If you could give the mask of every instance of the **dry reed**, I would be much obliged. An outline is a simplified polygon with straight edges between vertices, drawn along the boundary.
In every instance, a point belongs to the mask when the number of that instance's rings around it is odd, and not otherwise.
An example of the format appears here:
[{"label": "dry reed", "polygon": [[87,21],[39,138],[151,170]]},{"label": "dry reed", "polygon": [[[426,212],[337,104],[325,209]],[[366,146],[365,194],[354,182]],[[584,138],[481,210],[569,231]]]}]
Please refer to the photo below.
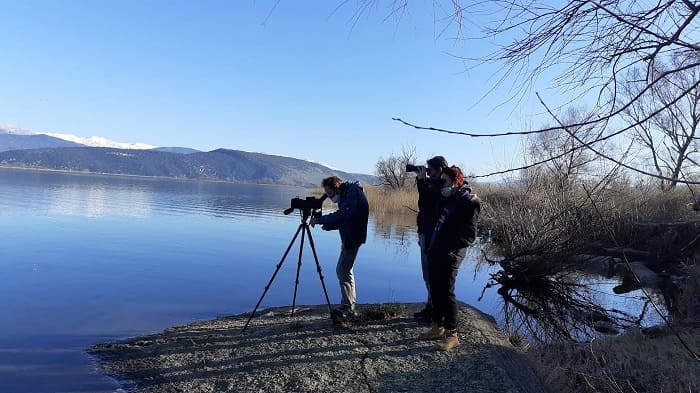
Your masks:
[{"label": "dry reed", "polygon": [[[663,193],[650,186],[612,183],[599,187],[581,182],[565,189],[544,179],[529,180],[500,184],[475,184],[474,189],[483,201],[479,232],[491,231],[496,254],[502,265],[504,260],[521,276],[529,270],[528,282],[534,277],[552,277],[553,272],[568,271],[567,261],[571,255],[588,252],[602,244],[633,245],[639,234],[638,223],[696,220],[700,217],[688,205],[692,200],[687,188]],[[678,343],[673,335],[650,338],[633,328],[621,336],[595,340],[590,343],[553,343],[530,348],[529,352],[545,383],[554,391],[593,392],[700,391],[700,367]],[[418,204],[416,189],[395,190],[379,187],[366,187],[366,191],[372,213],[379,217],[413,216]],[[678,301],[684,315],[697,321],[700,310],[697,293],[700,289],[700,282],[696,274],[689,277]],[[681,327],[681,332],[692,348],[700,349],[700,327]],[[563,303],[560,308],[583,314],[585,307],[569,307]],[[557,317],[570,320],[579,316],[571,312],[563,312]],[[690,260],[688,270],[697,269],[698,260]],[[551,305],[546,305],[549,313],[556,316]],[[523,303],[533,308],[533,302]]]},{"label": "dry reed", "polygon": [[417,199],[418,201],[418,194],[415,187],[410,188],[394,189],[386,187],[369,185],[364,187],[370,208],[370,212],[376,216],[383,216],[404,215],[415,216],[418,210]]},{"label": "dry reed", "polygon": [[[584,392],[700,392],[700,363],[690,357],[688,353],[678,344],[675,336],[668,334],[656,337],[645,336],[639,329],[631,329],[622,336],[598,339],[588,343],[557,343],[530,349],[529,353],[543,382],[553,391]],[[700,348],[700,330],[696,327],[687,327],[680,331],[691,347]]]}]

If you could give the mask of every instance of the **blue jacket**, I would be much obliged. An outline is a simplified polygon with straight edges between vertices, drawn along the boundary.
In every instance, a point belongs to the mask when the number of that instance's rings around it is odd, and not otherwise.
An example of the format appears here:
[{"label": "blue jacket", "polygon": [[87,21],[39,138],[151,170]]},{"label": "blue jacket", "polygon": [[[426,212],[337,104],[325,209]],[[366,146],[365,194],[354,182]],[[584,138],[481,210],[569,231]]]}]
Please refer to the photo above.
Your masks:
[{"label": "blue jacket", "polygon": [[344,182],[340,187],[338,210],[330,214],[319,217],[318,223],[322,225],[324,230],[333,230],[338,229],[344,247],[357,247],[366,242],[369,208],[367,200],[362,187],[356,182]]}]

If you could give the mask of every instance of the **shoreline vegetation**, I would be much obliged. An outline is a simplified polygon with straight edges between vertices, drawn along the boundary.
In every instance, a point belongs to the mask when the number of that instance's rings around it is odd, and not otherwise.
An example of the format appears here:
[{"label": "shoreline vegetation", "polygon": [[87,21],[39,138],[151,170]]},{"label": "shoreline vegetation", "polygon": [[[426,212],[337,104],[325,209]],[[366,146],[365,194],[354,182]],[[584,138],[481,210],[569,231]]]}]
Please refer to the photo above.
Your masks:
[{"label": "shoreline vegetation", "polygon": [[[549,391],[612,392],[700,391],[700,361],[695,357],[700,351],[700,219],[695,195],[700,193],[692,189],[661,190],[651,184],[610,181],[606,184],[580,181],[564,184],[555,182],[540,173],[530,173],[517,181],[498,184],[472,184],[475,192],[483,200],[479,231],[492,233],[492,241],[484,251],[481,262],[500,265],[501,271],[493,275],[489,285],[499,287],[498,294],[503,297],[505,324],[502,328],[514,343],[521,346]],[[576,282],[582,273],[621,281],[614,291],[619,294],[643,288],[650,297],[641,316],[618,315],[593,301],[594,296]],[[369,187],[367,195],[374,212],[380,217],[410,212],[417,197],[414,187],[395,190]],[[645,313],[655,313],[651,301],[658,306],[671,327],[663,322],[657,326],[638,326]],[[612,327],[609,335],[601,334],[606,326]]]}]

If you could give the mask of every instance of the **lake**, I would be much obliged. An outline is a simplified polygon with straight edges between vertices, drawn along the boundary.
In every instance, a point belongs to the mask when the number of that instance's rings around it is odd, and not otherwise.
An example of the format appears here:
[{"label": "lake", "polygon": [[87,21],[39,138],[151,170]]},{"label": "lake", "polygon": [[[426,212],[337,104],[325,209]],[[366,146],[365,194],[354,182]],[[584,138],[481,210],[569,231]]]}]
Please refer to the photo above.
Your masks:
[{"label": "lake", "polygon": [[[2,242],[0,270],[0,392],[117,392],[120,386],[111,378],[98,374],[94,360],[84,350],[93,344],[158,332],[175,325],[252,311],[299,226],[299,213],[283,215],[292,198],[312,195],[312,190],[300,188],[33,171],[0,169],[0,238]],[[360,249],[355,266],[358,303],[422,302],[426,299],[413,217],[398,217],[395,223],[370,216],[367,243]],[[494,287],[486,290],[482,301],[478,300],[490,276],[499,268],[477,265],[478,248],[473,247],[462,266],[456,289],[458,299],[494,316],[499,323],[503,323],[503,300]],[[336,303],[341,299],[335,269],[340,243],[338,233],[312,228],[312,232],[331,302]],[[299,245],[298,238],[259,308],[292,305]],[[638,314],[643,307],[640,290],[620,296],[611,295],[617,281],[584,275],[580,280],[588,285],[601,305]],[[308,241],[304,248],[297,305],[326,303]]]},{"label": "lake", "polygon": [[[114,391],[119,388],[115,381],[96,372],[96,364],[83,350],[96,343],[161,331],[171,326],[252,310],[301,221],[298,214],[282,215],[293,197],[311,195],[311,190],[297,188],[0,169],[0,238],[2,242],[0,270],[0,392],[87,392]],[[412,222],[400,224],[379,223],[370,217],[367,244],[360,249],[355,268],[359,303],[396,302],[423,302],[426,296],[420,270],[419,252]],[[457,286],[458,299],[497,316],[501,303],[492,289],[481,302],[476,302],[489,275],[486,270],[474,273],[474,254],[464,264]],[[331,302],[338,303],[340,295],[334,271],[339,249],[338,233],[312,229]],[[291,305],[298,254],[298,239],[260,307]],[[297,304],[321,304],[326,303],[310,249],[305,245]]]}]

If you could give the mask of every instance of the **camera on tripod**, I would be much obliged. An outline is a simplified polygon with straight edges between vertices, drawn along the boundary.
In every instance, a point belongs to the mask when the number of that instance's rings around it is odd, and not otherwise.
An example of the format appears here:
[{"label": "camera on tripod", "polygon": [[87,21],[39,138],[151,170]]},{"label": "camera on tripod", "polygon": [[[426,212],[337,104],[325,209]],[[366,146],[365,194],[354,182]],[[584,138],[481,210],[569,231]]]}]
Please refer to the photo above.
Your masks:
[{"label": "camera on tripod", "polygon": [[325,193],[322,197],[318,198],[311,196],[304,199],[296,197],[291,200],[291,206],[283,211],[286,216],[291,213],[296,209],[300,210],[301,216],[301,221],[296,232],[288,246],[263,292],[255,307],[249,317],[242,330],[244,332],[253,318],[265,295],[268,291],[283,264],[299,234],[301,233],[301,241],[298,258],[294,295],[290,315],[294,315],[296,304],[297,289],[299,284],[299,276],[302,263],[302,256],[305,238],[308,238],[309,244],[311,248],[327,304],[329,313],[331,313],[330,301],[324,281],[321,266],[319,262],[315,247],[313,238],[307,221],[309,217],[320,217],[322,214],[322,210],[323,201],[328,197]]},{"label": "camera on tripod", "polygon": [[284,210],[283,213],[287,215],[291,213],[296,209],[301,210],[304,216],[320,217],[323,203],[327,196],[325,193],[322,197],[318,198],[311,196],[304,198],[306,199],[299,198],[295,198],[291,199],[291,203],[290,208]]}]

